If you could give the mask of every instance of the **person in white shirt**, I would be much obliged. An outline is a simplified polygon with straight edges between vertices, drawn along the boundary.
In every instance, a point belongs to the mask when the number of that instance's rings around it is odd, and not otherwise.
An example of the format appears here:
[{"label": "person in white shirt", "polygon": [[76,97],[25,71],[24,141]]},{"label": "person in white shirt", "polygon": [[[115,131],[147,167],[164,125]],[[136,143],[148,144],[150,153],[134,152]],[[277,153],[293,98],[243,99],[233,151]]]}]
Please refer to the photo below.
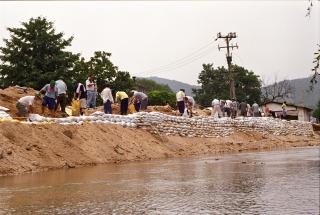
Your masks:
[{"label": "person in white shirt", "polygon": [[178,109],[181,116],[183,115],[185,108],[185,104],[184,99],[185,95],[185,91],[184,89],[180,89],[176,94],[176,105]]},{"label": "person in white shirt", "polygon": [[138,113],[141,110],[146,110],[148,105],[148,97],[145,93],[133,90],[128,93],[130,94],[128,94],[135,106],[135,109]]},{"label": "person in white shirt", "polygon": [[19,99],[16,104],[16,107],[18,111],[18,116],[23,117],[28,117],[29,113],[32,113],[34,111],[34,107],[35,101],[40,100],[41,100],[41,94],[38,92],[36,92],[34,96],[25,96]]},{"label": "person in white shirt", "polygon": [[112,92],[110,88],[110,85],[107,83],[105,86],[105,87],[101,93],[100,94],[101,97],[103,101],[104,109],[104,113],[107,114],[112,114],[112,106],[111,106],[114,101],[112,94]]},{"label": "person in white shirt", "polygon": [[192,110],[195,104],[195,102],[193,98],[194,97],[189,96],[185,96],[184,99],[185,104],[187,109],[188,116],[191,118],[193,116],[192,114]]},{"label": "person in white shirt", "polygon": [[222,116],[222,112],[220,106],[220,101],[218,99],[214,99],[212,102],[212,117],[220,117]]},{"label": "person in white shirt", "polygon": [[65,108],[67,104],[67,99],[66,94],[67,90],[67,86],[63,80],[62,81],[62,77],[58,79],[56,82],[56,86],[58,90],[57,103],[56,101],[55,111],[57,111],[59,105],[60,105],[62,114],[63,113],[65,113]]},{"label": "person in white shirt", "polygon": [[96,106],[96,99],[97,91],[96,83],[94,81],[94,76],[90,75],[88,79],[86,81],[87,100],[87,108],[95,108]]},{"label": "person in white shirt", "polygon": [[232,101],[230,100],[226,100],[225,108],[225,112],[226,112],[228,117],[232,116],[231,115],[231,109]]}]

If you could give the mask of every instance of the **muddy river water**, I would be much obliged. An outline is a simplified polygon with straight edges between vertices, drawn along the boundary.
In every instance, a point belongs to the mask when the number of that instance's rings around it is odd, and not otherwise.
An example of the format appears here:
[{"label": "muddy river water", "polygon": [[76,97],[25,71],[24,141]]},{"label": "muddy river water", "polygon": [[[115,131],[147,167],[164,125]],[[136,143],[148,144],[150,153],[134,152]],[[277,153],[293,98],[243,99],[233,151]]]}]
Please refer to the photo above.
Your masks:
[{"label": "muddy river water", "polygon": [[98,166],[45,172],[18,176],[0,177],[0,214],[319,214],[319,172],[320,162],[319,148],[297,148],[289,150],[281,151],[257,152],[199,157],[104,165]]}]

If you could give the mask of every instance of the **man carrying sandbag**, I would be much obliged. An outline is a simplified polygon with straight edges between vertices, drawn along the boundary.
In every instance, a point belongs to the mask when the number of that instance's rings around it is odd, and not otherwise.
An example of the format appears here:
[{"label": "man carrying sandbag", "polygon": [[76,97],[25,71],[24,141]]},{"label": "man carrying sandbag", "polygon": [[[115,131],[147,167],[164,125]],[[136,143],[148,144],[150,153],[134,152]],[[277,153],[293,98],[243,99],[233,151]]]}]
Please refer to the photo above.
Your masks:
[{"label": "man carrying sandbag", "polygon": [[136,91],[134,90],[133,90],[129,92],[129,97],[133,99],[132,100],[134,104],[136,103],[140,104],[136,107],[136,111],[139,112],[141,110],[146,110],[148,105],[148,97],[145,93]]},{"label": "man carrying sandbag", "polygon": [[62,77],[60,77],[59,80],[56,81],[56,86],[58,90],[57,102],[55,107],[55,111],[57,111],[59,105],[61,109],[61,111],[64,115],[66,114],[65,110],[67,103],[67,96],[66,98],[67,87],[66,83],[62,80]]},{"label": "man carrying sandbag", "polygon": [[185,96],[184,99],[185,104],[187,111],[188,116],[191,118],[193,115],[193,110],[195,103],[194,99],[192,98],[194,97],[189,96]]},{"label": "man carrying sandbag", "polygon": [[116,102],[120,102],[120,111],[121,115],[127,115],[128,109],[128,96],[125,92],[121,91],[118,91],[116,94]]},{"label": "man carrying sandbag", "polygon": [[33,113],[34,111],[34,106],[36,101],[41,99],[41,94],[38,92],[36,92],[34,96],[25,96],[19,99],[16,104],[16,107],[18,111],[18,116],[23,117],[28,117],[29,115],[29,113]]},{"label": "man carrying sandbag", "polygon": [[74,100],[79,102],[80,103],[79,107],[80,105],[80,114],[81,116],[84,115],[84,112],[87,106],[86,97],[86,89],[82,83],[78,83],[75,88],[74,96]]},{"label": "man carrying sandbag", "polygon": [[50,84],[46,84],[40,91],[40,92],[45,94],[45,95],[42,100],[42,115],[44,112],[45,107],[48,107],[49,111],[51,116],[54,116],[54,111],[56,104],[56,99],[58,95],[58,90],[56,86],[55,86],[56,84],[54,80],[52,80],[51,79]]}]

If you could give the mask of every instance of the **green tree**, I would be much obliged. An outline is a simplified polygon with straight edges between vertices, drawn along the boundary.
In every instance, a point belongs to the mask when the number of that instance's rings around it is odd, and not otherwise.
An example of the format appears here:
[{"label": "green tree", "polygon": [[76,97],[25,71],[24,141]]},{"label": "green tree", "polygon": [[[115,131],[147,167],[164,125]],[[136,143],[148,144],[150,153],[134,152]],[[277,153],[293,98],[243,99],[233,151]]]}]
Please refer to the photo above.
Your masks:
[{"label": "green tree", "polygon": [[316,119],[320,119],[320,101],[319,99],[317,107],[313,112],[313,117],[318,118]]},{"label": "green tree", "polygon": [[74,63],[80,56],[64,50],[71,44],[73,37],[65,39],[63,32],[57,33],[52,22],[47,21],[47,19],[42,17],[38,17],[36,18],[32,18],[27,22],[22,22],[22,27],[16,28],[6,28],[10,33],[10,39],[4,39],[5,46],[0,48],[0,58],[1,62],[0,69],[0,83],[2,87],[6,87],[14,85],[18,85],[32,87],[36,89],[40,89],[51,80],[55,80],[61,76],[70,80],[70,83],[73,77],[73,71]]},{"label": "green tree", "polygon": [[91,57],[89,61],[85,61],[82,57],[76,64],[75,72],[78,76],[77,80],[84,83],[87,78],[92,74],[96,79],[98,90],[99,92],[103,90],[106,82],[108,82],[114,90],[118,91],[119,90],[126,91],[130,90],[133,86],[133,81],[129,73],[124,71],[119,71],[118,67],[113,64],[110,59],[111,53],[103,51],[95,51],[93,57]]},{"label": "green tree", "polygon": [[87,63],[89,67],[89,74],[95,76],[97,84],[99,89],[102,90],[101,87],[106,81],[110,83],[113,82],[116,76],[117,70],[118,68],[110,61],[111,53],[106,52],[102,51],[96,51],[95,53],[94,51],[94,56],[90,58],[90,59]]},{"label": "green tree", "polygon": [[152,80],[144,78],[139,78],[135,81],[135,86],[133,87],[137,90],[143,90],[147,95],[148,93],[149,100],[149,104],[152,105],[164,105],[168,104],[172,107],[176,107],[175,100],[175,93],[170,89],[169,85],[159,84]]},{"label": "green tree", "polygon": [[175,107],[176,105],[176,98],[174,93],[169,91],[163,91],[155,90],[148,93],[149,103],[151,105],[164,105],[168,104],[172,107]]},{"label": "green tree", "polygon": [[[96,78],[97,88],[100,93],[105,87],[105,83],[109,83],[114,93],[119,90],[127,92],[132,89],[134,84],[133,80],[128,72],[123,71],[119,71],[118,67],[113,64],[110,59],[111,53],[103,51],[96,51],[93,56],[87,61],[83,58],[79,59],[75,64],[74,71],[74,77],[75,75],[74,81],[84,83],[91,74]],[[96,104],[101,105],[101,100],[99,96]]]},{"label": "green tree", "polygon": [[111,87],[116,91],[120,91],[119,90],[127,92],[133,89],[134,84],[133,80],[130,75],[129,72],[122,71],[118,71],[116,74],[115,80],[111,83]]},{"label": "green tree", "polygon": [[[193,93],[195,94],[195,99],[200,105],[205,106],[211,106],[211,102],[214,98],[223,99],[230,99],[229,94],[228,73],[227,69],[223,67],[219,67],[215,69],[212,64],[203,64],[203,69],[200,73],[198,79],[198,83],[201,84],[201,89],[193,89]],[[233,65],[232,69],[234,74],[235,86],[237,99],[241,101],[245,100],[251,104],[255,101],[260,102],[261,88],[261,84],[258,76],[244,68],[236,65]]]}]

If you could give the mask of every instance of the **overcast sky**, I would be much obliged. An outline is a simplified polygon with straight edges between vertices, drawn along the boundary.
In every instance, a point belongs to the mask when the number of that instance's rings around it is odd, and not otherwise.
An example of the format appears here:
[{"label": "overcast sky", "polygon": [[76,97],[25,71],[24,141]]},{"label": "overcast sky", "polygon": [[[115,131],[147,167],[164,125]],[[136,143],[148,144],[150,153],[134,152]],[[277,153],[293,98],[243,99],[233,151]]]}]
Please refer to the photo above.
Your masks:
[{"label": "overcast sky", "polygon": [[[316,44],[320,42],[319,24],[320,16],[320,4],[315,0],[310,17],[305,17],[308,5],[308,1],[209,1],[179,1],[175,2],[163,1],[142,2],[136,1],[125,2],[127,1],[114,2],[108,1],[86,2],[63,2],[59,1],[41,2],[5,2],[0,2],[0,39],[9,37],[6,27],[18,27],[22,21],[27,21],[30,17],[44,16],[55,23],[57,31],[62,31],[67,36],[75,36],[70,48],[73,52],[80,53],[87,59],[99,50],[113,53],[111,59],[119,68],[137,76],[155,76],[177,80],[192,84],[197,84],[197,78],[203,63],[212,63],[216,66],[226,66],[225,50],[218,51],[217,44],[224,45],[224,41],[214,41],[217,33],[237,32],[238,38],[231,41],[239,44],[239,49],[233,51],[233,62],[255,72],[268,82],[272,82],[276,76],[280,79],[294,79],[308,76],[312,67],[313,54],[316,50]],[[0,46],[4,46],[2,39]]]}]

